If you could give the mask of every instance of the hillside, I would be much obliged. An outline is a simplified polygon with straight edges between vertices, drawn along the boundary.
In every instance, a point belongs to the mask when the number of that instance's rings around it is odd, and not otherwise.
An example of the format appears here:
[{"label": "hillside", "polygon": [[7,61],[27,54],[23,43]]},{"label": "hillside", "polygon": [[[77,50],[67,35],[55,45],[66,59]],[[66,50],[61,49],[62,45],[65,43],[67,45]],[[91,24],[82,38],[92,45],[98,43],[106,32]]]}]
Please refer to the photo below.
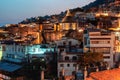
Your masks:
[{"label": "hillside", "polygon": [[[35,23],[39,22],[43,23],[41,22],[48,20],[55,19],[59,21],[60,20],[65,16],[66,12],[67,11],[63,11],[59,14],[51,15],[42,16],[27,18],[27,19],[20,22],[20,23],[24,23],[23,24],[35,22]],[[77,8],[70,9],[70,11],[74,14],[76,12],[80,12],[78,11],[82,12],[93,7],[97,7],[96,8],[101,5],[104,4],[108,4],[112,2],[114,2],[114,0],[95,0],[95,1],[88,4],[89,5],[84,6],[81,8],[77,7]]]},{"label": "hillside", "polygon": [[88,9],[94,7],[98,7],[99,5],[106,4],[110,4],[108,3],[115,1],[113,0],[94,0],[96,1],[92,2],[89,4],[83,7],[83,9]]}]

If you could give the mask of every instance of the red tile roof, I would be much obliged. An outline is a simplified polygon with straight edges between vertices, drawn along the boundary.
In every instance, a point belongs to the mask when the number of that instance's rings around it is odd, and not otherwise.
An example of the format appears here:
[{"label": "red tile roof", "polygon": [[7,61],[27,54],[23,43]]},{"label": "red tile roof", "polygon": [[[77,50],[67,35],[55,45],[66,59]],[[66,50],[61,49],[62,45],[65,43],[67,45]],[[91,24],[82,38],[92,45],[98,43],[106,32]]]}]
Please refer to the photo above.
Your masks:
[{"label": "red tile roof", "polygon": [[89,78],[85,79],[88,80],[120,80],[120,69],[119,68],[115,68],[117,69],[108,70],[96,72],[91,73]]}]

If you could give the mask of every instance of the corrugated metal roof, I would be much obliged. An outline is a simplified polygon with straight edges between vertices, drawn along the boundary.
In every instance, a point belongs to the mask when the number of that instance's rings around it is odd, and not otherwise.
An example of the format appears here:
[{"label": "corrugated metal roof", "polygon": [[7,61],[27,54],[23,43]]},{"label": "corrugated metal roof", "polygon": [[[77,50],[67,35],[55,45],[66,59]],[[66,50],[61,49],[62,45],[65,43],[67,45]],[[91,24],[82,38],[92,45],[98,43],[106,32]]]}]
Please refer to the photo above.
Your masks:
[{"label": "corrugated metal roof", "polygon": [[9,72],[13,72],[21,68],[22,66],[15,64],[4,62],[0,62],[0,70],[1,70]]}]

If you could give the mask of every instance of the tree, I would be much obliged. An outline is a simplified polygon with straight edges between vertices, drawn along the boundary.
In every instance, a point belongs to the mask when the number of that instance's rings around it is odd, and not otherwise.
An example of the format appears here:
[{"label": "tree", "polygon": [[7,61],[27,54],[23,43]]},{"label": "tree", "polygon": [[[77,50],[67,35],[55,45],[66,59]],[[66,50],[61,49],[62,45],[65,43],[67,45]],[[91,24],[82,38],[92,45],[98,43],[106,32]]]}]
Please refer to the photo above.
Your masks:
[{"label": "tree", "polygon": [[40,80],[40,74],[43,69],[46,71],[45,68],[46,70],[46,60],[43,58],[35,58],[31,60],[31,63],[26,63],[26,65],[24,67],[24,74],[28,77],[26,78],[30,78],[26,80],[31,80],[29,79],[34,80]]},{"label": "tree", "polygon": [[87,52],[89,53],[85,53],[84,56],[84,62],[89,64],[94,63],[101,62],[103,59],[103,54],[101,53],[91,52]]}]

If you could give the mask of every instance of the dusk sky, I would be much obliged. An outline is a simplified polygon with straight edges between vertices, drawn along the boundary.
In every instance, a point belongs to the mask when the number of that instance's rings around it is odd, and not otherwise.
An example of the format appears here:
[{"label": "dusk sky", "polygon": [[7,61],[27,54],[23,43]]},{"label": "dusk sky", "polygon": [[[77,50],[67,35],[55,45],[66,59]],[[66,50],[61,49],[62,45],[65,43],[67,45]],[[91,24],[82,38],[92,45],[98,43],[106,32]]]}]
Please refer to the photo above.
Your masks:
[{"label": "dusk sky", "polygon": [[42,16],[54,14],[58,14],[62,11],[64,11],[68,9],[72,9],[77,7],[81,7],[85,5],[90,3],[91,2],[96,1],[94,0],[0,0],[0,26],[4,24],[8,24],[17,23],[21,21],[26,19],[27,18],[38,16]]}]

